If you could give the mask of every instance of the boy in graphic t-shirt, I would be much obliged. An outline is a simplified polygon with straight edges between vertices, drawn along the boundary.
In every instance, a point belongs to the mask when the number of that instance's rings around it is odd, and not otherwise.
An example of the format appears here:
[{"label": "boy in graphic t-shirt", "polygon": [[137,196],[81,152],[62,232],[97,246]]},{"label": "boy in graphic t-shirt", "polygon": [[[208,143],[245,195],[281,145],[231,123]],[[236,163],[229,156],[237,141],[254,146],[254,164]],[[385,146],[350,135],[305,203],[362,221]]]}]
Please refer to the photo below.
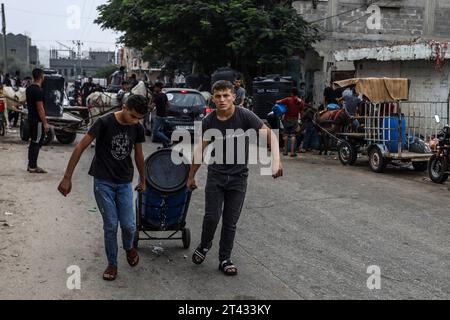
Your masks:
[{"label": "boy in graphic t-shirt", "polygon": [[72,176],[83,152],[96,140],[96,148],[89,174],[94,177],[94,192],[98,207],[103,217],[106,254],[108,261],[108,266],[103,275],[103,280],[112,281],[117,278],[117,256],[118,252],[117,233],[119,222],[122,230],[123,246],[126,252],[128,264],[134,268],[139,262],[139,255],[133,246],[133,242],[136,231],[136,223],[133,202],[133,194],[132,183],[134,175],[134,168],[131,157],[132,150],[134,149],[135,161],[141,179],[135,190],[141,192],[145,191],[146,187],[144,168],[144,157],[141,144],[145,141],[144,130],[139,122],[148,112],[148,101],[145,97],[138,95],[133,95],[128,98],[123,110],[100,118],[92,127],[75,149],[70,160],[63,179],[57,189],[66,197],[72,190]]}]

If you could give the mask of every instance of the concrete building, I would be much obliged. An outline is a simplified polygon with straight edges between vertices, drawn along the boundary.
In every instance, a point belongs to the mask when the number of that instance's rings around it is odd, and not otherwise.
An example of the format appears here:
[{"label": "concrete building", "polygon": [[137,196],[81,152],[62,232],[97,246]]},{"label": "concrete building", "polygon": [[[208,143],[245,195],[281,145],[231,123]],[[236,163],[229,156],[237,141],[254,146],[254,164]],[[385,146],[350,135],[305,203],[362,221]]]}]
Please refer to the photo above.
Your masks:
[{"label": "concrete building", "polygon": [[127,71],[127,75],[130,76],[135,73],[138,79],[146,79],[154,83],[157,79],[160,74],[161,69],[156,68],[152,68],[149,63],[143,60],[142,56],[142,52],[134,48],[124,47],[119,50],[119,64],[125,67]]},{"label": "concrete building", "polygon": [[[427,60],[437,58],[435,41],[441,43],[436,45],[444,51],[446,47],[445,41],[450,39],[450,1],[446,0],[304,0],[293,2],[293,6],[306,21],[312,22],[322,30],[323,40],[314,45],[314,50],[308,51],[301,59],[301,72],[309,90],[309,94],[314,96],[315,105],[321,102],[323,90],[329,82],[356,76],[400,76],[411,77],[412,88],[426,88],[431,81],[442,88],[448,81],[449,73],[446,66],[442,71],[437,71],[436,64]],[[419,58],[412,56],[405,58],[401,56],[406,50],[417,52],[425,50],[429,52],[429,57]],[[382,50],[392,50],[392,54],[388,54],[385,61],[381,62],[377,53]],[[447,86],[447,93],[437,88],[432,89],[440,92],[439,96],[433,99],[442,99],[449,94]],[[413,98],[421,99],[427,97],[426,93],[420,94],[414,90]],[[368,50],[373,54],[365,57],[363,53],[364,48],[369,49],[377,47],[381,49]],[[353,49],[360,49],[356,55],[352,56]],[[419,72],[423,77],[417,77]]]},{"label": "concrete building", "polygon": [[89,52],[88,56],[87,58],[77,59],[75,52],[71,51],[65,58],[59,56],[59,50],[52,50],[50,58],[50,68],[56,70],[69,81],[74,81],[78,76],[87,77],[94,76],[100,68],[110,65],[115,65],[115,52]]},{"label": "concrete building", "polygon": [[[9,59],[13,58],[17,63],[20,63],[31,68],[33,68],[39,65],[39,49],[35,46],[31,45],[31,40],[28,36],[20,34],[17,35],[10,33],[6,35],[7,55]],[[4,46],[3,35],[0,35],[0,60],[4,60]],[[8,70],[13,72],[16,70]]]}]

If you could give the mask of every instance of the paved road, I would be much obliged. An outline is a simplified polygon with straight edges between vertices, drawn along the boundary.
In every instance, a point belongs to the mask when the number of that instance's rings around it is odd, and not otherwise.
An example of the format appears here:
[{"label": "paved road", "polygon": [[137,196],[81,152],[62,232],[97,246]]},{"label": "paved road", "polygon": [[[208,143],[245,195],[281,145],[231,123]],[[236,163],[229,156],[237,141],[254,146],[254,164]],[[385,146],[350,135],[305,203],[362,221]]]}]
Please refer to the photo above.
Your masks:
[{"label": "paved road", "polygon": [[[144,244],[141,250],[141,265],[132,271],[121,252],[119,278],[115,283],[105,283],[100,276],[107,264],[104,255],[101,220],[98,213],[88,211],[96,206],[92,193],[92,182],[87,173],[94,150],[88,150],[78,167],[72,195],[66,199],[57,194],[56,188],[70,156],[72,146],[53,145],[43,149],[40,163],[51,171],[45,176],[32,176],[25,173],[27,147],[14,136],[0,139],[0,258],[0,299],[285,299],[450,299],[450,234],[449,192],[446,185],[434,185],[421,174],[408,169],[389,169],[386,174],[378,175],[371,173],[363,159],[353,168],[342,167],[334,157],[304,156],[299,159],[285,159],[286,176],[278,181],[260,176],[258,168],[252,168],[248,195],[239,226],[234,255],[240,274],[237,278],[228,279],[217,271],[217,240],[204,266],[195,266],[189,261],[193,250],[183,250],[180,242],[156,242]],[[199,174],[199,190],[194,194],[187,224],[192,229],[193,247],[198,243],[203,211],[205,176],[206,171],[203,167]],[[82,275],[81,290],[68,290],[66,283],[69,276],[66,271],[72,265],[80,266]],[[367,289],[367,268],[373,264],[381,268],[381,290]],[[148,156],[156,147],[148,142],[145,151]],[[154,250],[155,245],[164,247],[162,254]],[[3,215],[7,211],[14,215]]]}]

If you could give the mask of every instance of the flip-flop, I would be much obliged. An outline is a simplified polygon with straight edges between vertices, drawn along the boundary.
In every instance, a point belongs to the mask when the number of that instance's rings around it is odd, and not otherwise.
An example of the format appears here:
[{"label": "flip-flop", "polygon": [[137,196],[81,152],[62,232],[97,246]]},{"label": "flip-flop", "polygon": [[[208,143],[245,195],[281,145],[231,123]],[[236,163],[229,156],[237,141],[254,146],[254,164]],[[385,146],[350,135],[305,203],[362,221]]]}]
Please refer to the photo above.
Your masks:
[{"label": "flip-flop", "polygon": [[235,276],[238,274],[238,270],[231,260],[224,260],[226,261],[222,261],[219,266],[219,270],[223,272],[226,276]]},{"label": "flip-flop", "polygon": [[136,267],[139,263],[140,258],[138,253],[136,249],[134,248],[126,252],[127,256],[127,260],[128,264],[132,267]]},{"label": "flip-flop", "polygon": [[112,266],[108,266],[108,267],[105,271],[103,275],[103,279],[106,281],[112,281],[116,280],[117,276],[117,267]]}]

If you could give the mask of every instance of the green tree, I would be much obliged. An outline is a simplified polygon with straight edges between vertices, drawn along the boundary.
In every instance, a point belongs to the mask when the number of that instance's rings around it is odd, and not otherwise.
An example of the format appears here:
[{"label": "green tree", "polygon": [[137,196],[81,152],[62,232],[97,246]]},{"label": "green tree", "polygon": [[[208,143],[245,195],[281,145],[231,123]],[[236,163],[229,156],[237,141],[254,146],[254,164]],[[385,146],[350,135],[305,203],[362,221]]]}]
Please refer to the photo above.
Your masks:
[{"label": "green tree", "polygon": [[94,76],[94,78],[104,78],[108,79],[111,74],[115,72],[118,68],[116,65],[107,65],[98,70],[97,71]]},{"label": "green tree", "polygon": [[201,70],[209,74],[219,66],[230,65],[248,75],[255,75],[261,66],[268,64],[282,64],[296,52],[309,47],[318,39],[317,29],[305,22],[292,7],[292,1],[258,0],[225,0],[221,1],[211,0],[109,0],[108,3],[99,7],[100,16],[96,22],[106,29],[112,29],[124,34],[119,40],[128,46],[144,50],[146,57],[151,64],[157,61],[185,63],[192,63]]}]

